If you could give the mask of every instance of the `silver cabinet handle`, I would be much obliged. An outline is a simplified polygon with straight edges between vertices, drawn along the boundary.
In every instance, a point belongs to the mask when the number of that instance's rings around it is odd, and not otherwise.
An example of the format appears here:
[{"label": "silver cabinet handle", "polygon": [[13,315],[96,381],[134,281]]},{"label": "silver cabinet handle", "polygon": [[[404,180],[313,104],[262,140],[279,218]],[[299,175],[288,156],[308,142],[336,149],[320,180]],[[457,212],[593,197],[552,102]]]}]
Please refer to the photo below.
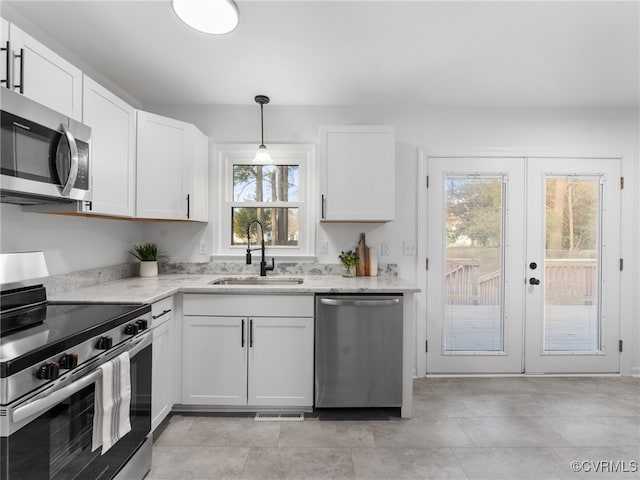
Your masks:
[{"label": "silver cabinet handle", "polygon": [[[61,196],[68,197],[70,192],[74,185],[76,180],[79,168],[79,155],[76,141],[73,135],[65,125],[61,124],[61,128],[66,139],[69,145],[69,150],[70,168],[67,180],[61,192]],[[62,137],[58,145],[56,155],[59,150],[62,141]],[[60,173],[58,170],[58,176],[60,179]]]},{"label": "silver cabinet handle", "polygon": [[332,306],[361,306],[365,307],[376,306],[388,306],[398,304],[401,300],[397,298],[381,300],[346,300],[327,298],[321,298],[320,301],[322,304]]},{"label": "silver cabinet handle", "polygon": [[0,80],[0,83],[4,83],[8,89],[12,89],[11,81],[13,76],[11,75],[12,69],[12,58],[11,45],[10,41],[6,41],[6,47],[2,47],[1,50],[2,52],[6,52],[6,61],[5,65],[6,69],[6,79]]}]

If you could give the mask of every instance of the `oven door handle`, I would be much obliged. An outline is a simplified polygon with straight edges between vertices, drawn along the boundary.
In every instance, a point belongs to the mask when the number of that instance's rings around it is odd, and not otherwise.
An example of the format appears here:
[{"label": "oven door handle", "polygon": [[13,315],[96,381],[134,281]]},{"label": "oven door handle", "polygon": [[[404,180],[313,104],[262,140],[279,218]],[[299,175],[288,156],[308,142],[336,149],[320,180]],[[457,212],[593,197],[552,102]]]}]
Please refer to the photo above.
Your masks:
[{"label": "oven door handle", "polygon": [[[45,396],[32,401],[15,409],[12,414],[12,420],[16,423],[39,414],[46,411],[72,395],[98,380],[102,375],[102,369],[96,368],[95,370],[70,384]],[[117,354],[128,351],[131,359],[133,357],[152,342],[152,335],[145,334],[129,344]]]},{"label": "oven door handle", "polygon": [[58,404],[60,402],[94,382],[102,376],[102,371],[98,369],[93,372],[83,377],[67,386],[60,389],[44,397],[29,403],[14,410],[12,416],[13,422],[17,423],[21,421],[39,414]]}]

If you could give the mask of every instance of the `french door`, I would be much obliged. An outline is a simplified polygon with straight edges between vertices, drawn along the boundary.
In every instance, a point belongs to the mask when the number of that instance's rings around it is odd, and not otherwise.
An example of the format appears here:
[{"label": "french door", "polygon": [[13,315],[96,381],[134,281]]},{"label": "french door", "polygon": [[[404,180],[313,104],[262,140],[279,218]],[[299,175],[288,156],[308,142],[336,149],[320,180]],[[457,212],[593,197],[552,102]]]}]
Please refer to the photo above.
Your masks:
[{"label": "french door", "polygon": [[618,342],[619,334],[619,184],[619,161],[615,159],[503,158],[431,158],[427,161],[429,174],[427,246],[429,262],[427,294],[427,372],[433,373],[544,373],[618,372],[619,368]]}]

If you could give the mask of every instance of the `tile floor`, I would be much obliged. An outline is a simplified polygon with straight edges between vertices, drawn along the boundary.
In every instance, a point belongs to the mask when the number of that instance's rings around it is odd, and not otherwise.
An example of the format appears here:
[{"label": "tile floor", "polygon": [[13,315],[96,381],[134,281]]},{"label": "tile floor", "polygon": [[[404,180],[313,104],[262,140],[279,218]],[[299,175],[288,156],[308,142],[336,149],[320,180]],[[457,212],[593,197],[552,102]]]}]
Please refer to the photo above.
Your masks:
[{"label": "tile floor", "polygon": [[[640,479],[640,378],[596,377],[504,378],[431,378],[414,380],[414,417],[408,420],[394,419],[386,421],[321,421],[315,418],[299,422],[257,422],[248,417],[172,416],[153,446],[153,467],[146,480],[281,479],[378,479],[391,480],[414,479],[569,479],[585,477],[597,479]],[[573,460],[588,469],[600,471],[573,473],[571,467]]]}]

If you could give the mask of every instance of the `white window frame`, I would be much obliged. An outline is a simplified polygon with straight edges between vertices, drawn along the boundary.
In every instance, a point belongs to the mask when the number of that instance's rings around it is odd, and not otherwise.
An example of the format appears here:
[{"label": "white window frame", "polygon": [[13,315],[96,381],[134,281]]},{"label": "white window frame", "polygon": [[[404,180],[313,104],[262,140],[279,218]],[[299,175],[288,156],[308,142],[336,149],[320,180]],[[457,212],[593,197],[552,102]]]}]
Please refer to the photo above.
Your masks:
[{"label": "white window frame", "polygon": [[[315,193],[315,185],[313,181],[316,171],[316,148],[314,144],[269,144],[267,148],[273,160],[272,165],[299,165],[298,202],[288,202],[297,204],[298,212],[298,246],[276,246],[266,245],[266,251],[269,256],[303,260],[311,257],[315,258],[315,237],[316,209],[314,205]],[[255,155],[257,144],[219,144],[214,146],[213,164],[210,170],[210,186],[217,186],[210,197],[213,226],[214,258],[236,260],[245,256],[247,246],[239,245],[231,245],[231,231],[232,227],[231,208],[239,203],[233,201],[233,164],[250,164]],[[243,206],[251,207],[257,206],[251,202],[242,202]],[[277,206],[288,207],[287,203]]]}]

